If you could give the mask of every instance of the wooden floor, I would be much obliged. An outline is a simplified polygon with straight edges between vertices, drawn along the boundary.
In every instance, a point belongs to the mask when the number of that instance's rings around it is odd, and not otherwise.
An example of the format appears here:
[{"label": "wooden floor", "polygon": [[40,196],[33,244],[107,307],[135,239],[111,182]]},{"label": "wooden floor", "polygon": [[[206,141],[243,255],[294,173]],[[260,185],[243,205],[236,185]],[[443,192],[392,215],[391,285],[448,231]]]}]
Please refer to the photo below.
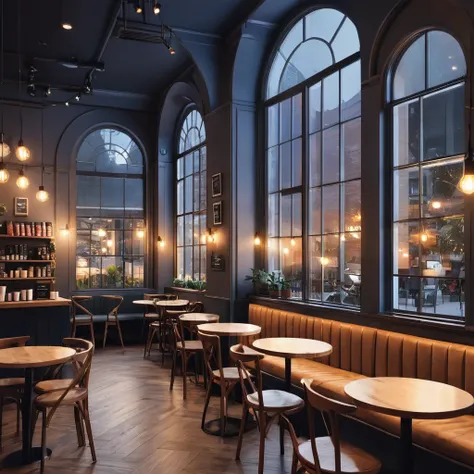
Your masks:
[{"label": "wooden floor", "polygon": [[[234,461],[237,439],[223,439],[205,434],[199,429],[204,401],[204,388],[189,384],[188,401],[182,402],[181,377],[176,378],[174,392],[169,392],[169,359],[164,369],[160,367],[156,353],[149,361],[142,358],[143,349],[138,347],[124,350],[115,349],[97,350],[94,360],[91,381],[90,406],[93,430],[98,460],[96,464],[91,464],[90,448],[78,448],[72,409],[61,408],[53,419],[48,432],[48,447],[54,450],[51,459],[46,462],[46,473],[144,474],[153,473],[171,474],[180,473],[196,474],[219,473],[240,474],[257,472],[258,447],[258,432],[254,430],[245,434],[241,462]],[[286,456],[279,455],[278,428],[272,427],[266,444],[265,474],[290,473],[291,452],[290,439],[286,440]],[[5,416],[3,451],[1,457],[19,448],[19,440],[15,435],[14,410],[7,410]],[[39,464],[18,469],[3,469],[2,472],[29,473],[39,472]],[[213,397],[209,413],[210,419],[218,416],[218,399]],[[240,404],[229,407],[231,414],[240,417]]]}]

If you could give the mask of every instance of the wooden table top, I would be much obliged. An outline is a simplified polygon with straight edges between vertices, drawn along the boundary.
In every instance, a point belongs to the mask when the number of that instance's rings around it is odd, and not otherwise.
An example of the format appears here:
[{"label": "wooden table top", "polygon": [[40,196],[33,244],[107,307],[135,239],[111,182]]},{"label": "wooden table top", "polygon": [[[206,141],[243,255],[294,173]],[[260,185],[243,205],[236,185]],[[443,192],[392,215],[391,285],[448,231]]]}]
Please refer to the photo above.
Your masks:
[{"label": "wooden table top", "polygon": [[186,313],[182,315],[178,318],[184,322],[202,323],[206,323],[217,322],[219,319],[219,315],[215,314],[207,313]]},{"label": "wooden table top", "polygon": [[428,380],[420,379],[393,377],[378,377],[357,380],[345,385],[345,393],[352,398],[357,406],[370,409],[382,413],[406,418],[425,419],[439,419],[456,417],[471,412],[474,404],[474,397],[467,392],[450,385]]},{"label": "wooden table top", "polygon": [[257,350],[265,354],[289,358],[313,358],[326,356],[332,353],[333,347],[329,344],[325,342],[312,339],[278,337],[274,338],[265,338],[254,341],[252,345]]},{"label": "wooden table top", "polygon": [[261,331],[260,327],[252,324],[242,323],[210,323],[206,324],[198,325],[198,330],[205,334],[224,336],[247,336],[259,334]]},{"label": "wooden table top", "polygon": [[76,353],[75,349],[59,346],[26,346],[24,347],[15,347],[0,350],[0,368],[30,368],[45,367],[66,362],[72,358]]},{"label": "wooden table top", "polygon": [[179,300],[166,300],[156,301],[155,304],[156,306],[169,307],[180,307],[185,306],[189,304],[189,300],[181,299],[177,299]]},{"label": "wooden table top", "polygon": [[134,299],[133,304],[141,305],[154,306],[154,304],[153,300],[135,300]]}]

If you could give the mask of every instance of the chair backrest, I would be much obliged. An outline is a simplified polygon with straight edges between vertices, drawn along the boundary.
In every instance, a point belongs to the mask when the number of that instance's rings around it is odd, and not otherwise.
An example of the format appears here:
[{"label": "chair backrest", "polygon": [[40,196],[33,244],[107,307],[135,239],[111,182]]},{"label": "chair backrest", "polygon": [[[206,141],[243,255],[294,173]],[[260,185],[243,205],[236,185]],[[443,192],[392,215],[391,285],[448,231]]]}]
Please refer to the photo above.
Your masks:
[{"label": "chair backrest", "polygon": [[352,413],[356,410],[355,406],[329,398],[319,393],[312,388],[312,379],[302,379],[301,382],[305,390],[306,402],[308,413],[309,429],[311,445],[315,464],[320,471],[320,467],[316,448],[314,420],[314,410],[317,410],[328,415],[330,422],[330,430],[329,434],[331,438],[334,447],[335,461],[335,474],[341,474],[341,462],[340,439],[338,416]]},{"label": "chair backrest", "polygon": [[101,295],[103,296],[101,297],[110,302],[114,305],[112,309],[108,311],[107,312],[107,317],[110,316],[115,316],[115,318],[118,314],[118,311],[123,301],[123,297],[119,295]]},{"label": "chair backrest", "polygon": [[176,300],[178,299],[178,295],[170,293],[166,293],[168,294],[165,294],[167,300]]},{"label": "chair backrest", "polygon": [[203,345],[203,349],[204,359],[208,372],[210,380],[212,380],[214,367],[219,370],[220,378],[223,383],[224,381],[224,374],[222,361],[221,348],[220,337],[216,335],[208,335],[198,331],[198,337],[201,341]]},{"label": "chair backrest", "polygon": [[[70,348],[75,349],[77,354],[90,350],[95,351],[95,347],[93,343],[84,339],[76,338],[63,338],[63,345]],[[80,367],[73,358],[72,363],[74,374],[75,376],[80,369]],[[88,376],[87,378],[86,383],[88,387]]]},{"label": "chair backrest", "polygon": [[192,302],[188,304],[187,311],[189,313],[202,313],[204,309],[204,305],[202,302],[198,301],[194,302]]},{"label": "chair backrest", "polygon": [[[94,345],[88,341],[70,338],[67,338],[71,344],[79,344],[80,352],[77,352],[72,358],[72,363],[75,368],[75,375],[68,387],[61,393],[61,395],[51,409],[47,417],[47,424],[48,426],[55,412],[62,402],[70,390],[71,390],[78,386],[84,389],[88,390],[89,379],[92,360],[94,349]],[[81,349],[87,345],[87,349]]]},{"label": "chair backrest", "polygon": [[0,341],[0,349],[3,349],[15,347],[21,347],[25,346],[28,341],[30,340],[30,336],[19,336],[17,337],[1,338]]},{"label": "chair backrest", "polygon": [[[230,348],[230,355],[233,360],[236,361],[243,394],[245,399],[247,398],[248,392],[245,381],[247,381],[253,393],[258,392],[259,410],[263,411],[264,408],[262,392],[263,388],[262,376],[260,366],[260,360],[264,358],[264,355],[242,344],[236,344]],[[254,365],[256,385],[253,382],[248,369],[245,365],[246,362]]]},{"label": "chair backrest", "polygon": [[168,300],[168,295],[166,294],[157,294],[145,293],[144,295],[144,299],[147,300],[160,300],[160,301],[164,300]]},{"label": "chair backrest", "polygon": [[92,300],[92,296],[82,295],[74,295],[71,297],[72,305],[72,311],[73,321],[75,321],[76,316],[79,314],[86,314],[92,319],[93,315],[91,311],[82,304],[86,302]]}]

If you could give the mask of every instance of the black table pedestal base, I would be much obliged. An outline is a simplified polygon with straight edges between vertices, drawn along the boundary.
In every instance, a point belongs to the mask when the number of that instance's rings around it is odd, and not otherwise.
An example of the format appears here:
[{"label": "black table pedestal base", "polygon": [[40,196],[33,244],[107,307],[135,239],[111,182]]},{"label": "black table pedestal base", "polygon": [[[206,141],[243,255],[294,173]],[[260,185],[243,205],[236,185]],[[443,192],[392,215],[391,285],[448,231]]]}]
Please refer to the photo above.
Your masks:
[{"label": "black table pedestal base", "polygon": [[[41,460],[42,452],[41,447],[32,447],[30,459],[25,460],[23,456],[23,452],[20,450],[12,453],[5,457],[2,463],[2,468],[9,468],[27,465]],[[52,450],[48,448],[46,450],[46,456],[47,458],[51,457]]]},{"label": "black table pedestal base", "polygon": [[401,447],[401,465],[403,474],[413,474],[413,454],[412,431],[412,419],[408,418],[401,418],[401,431],[400,435]]},{"label": "black table pedestal base", "polygon": [[[229,437],[237,437],[240,431],[241,419],[233,417],[227,417],[226,420],[225,433],[221,435],[220,418],[219,418],[206,422],[204,426],[203,431],[208,434],[216,436]],[[245,432],[250,430],[256,428],[257,424],[251,417],[248,417],[246,423]]]}]

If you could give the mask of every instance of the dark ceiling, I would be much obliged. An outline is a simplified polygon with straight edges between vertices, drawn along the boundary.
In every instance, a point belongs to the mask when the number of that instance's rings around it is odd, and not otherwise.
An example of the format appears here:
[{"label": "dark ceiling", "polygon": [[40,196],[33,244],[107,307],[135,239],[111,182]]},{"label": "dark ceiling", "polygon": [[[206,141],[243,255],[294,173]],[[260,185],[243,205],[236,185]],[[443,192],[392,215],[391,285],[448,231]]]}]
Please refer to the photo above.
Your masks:
[{"label": "dark ceiling", "polygon": [[[105,65],[105,72],[96,71],[93,76],[93,88],[149,95],[154,96],[173,81],[177,76],[192,64],[191,58],[178,39],[172,39],[172,45],[177,54],[171,56],[165,45],[117,38],[117,30],[123,23],[122,0],[42,0],[33,2],[29,0],[5,0],[4,4],[5,14],[5,81],[11,83],[18,80],[18,39],[17,10],[19,1],[21,8],[21,23],[22,79],[26,84],[29,66],[33,65],[39,70],[35,75],[36,83],[58,87],[81,88],[91,69],[87,68],[68,69],[56,61],[68,61],[74,58],[79,62],[89,64],[98,61],[102,46],[106,44],[100,59]],[[222,38],[245,20],[264,0],[161,0],[162,10],[160,16],[153,15],[150,5],[146,6],[144,14],[139,15],[134,10],[133,4],[127,4],[125,8],[127,25],[140,26],[159,34],[161,21],[172,28],[178,38],[183,29],[210,35],[216,40]],[[63,20],[69,21],[73,26],[73,30],[67,31],[60,27]],[[108,42],[104,42],[110,28],[112,33]],[[276,0],[266,0],[270,3]]]}]

